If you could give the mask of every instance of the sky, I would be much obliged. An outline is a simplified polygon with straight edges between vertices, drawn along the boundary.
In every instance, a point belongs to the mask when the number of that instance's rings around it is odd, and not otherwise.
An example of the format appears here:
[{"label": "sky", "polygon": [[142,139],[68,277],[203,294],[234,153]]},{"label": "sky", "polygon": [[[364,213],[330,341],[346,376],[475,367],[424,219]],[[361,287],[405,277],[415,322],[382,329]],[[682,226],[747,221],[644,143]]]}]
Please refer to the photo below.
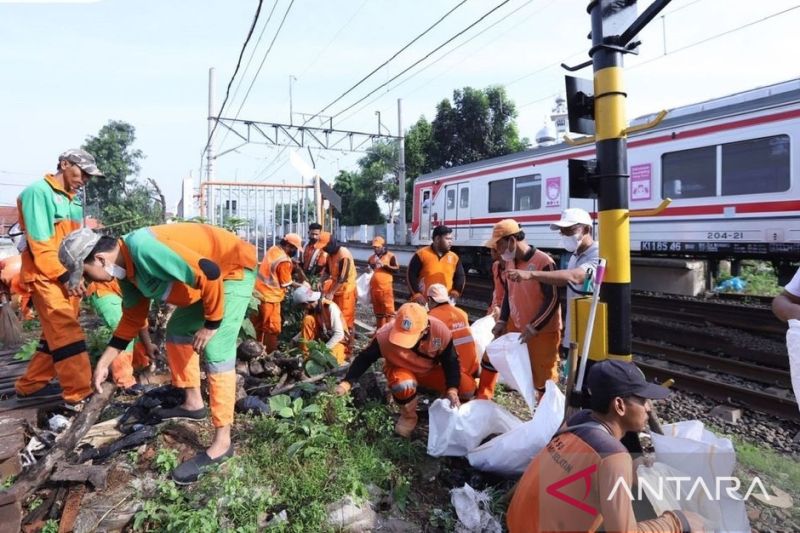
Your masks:
[{"label": "sky", "polygon": [[[216,68],[216,107],[220,105],[258,4],[257,0],[0,0],[0,103],[0,205],[12,204],[23,187],[54,167],[59,153],[81,144],[110,120],[123,120],[136,127],[136,147],[144,152],[140,177],[157,179],[172,210],[180,197],[183,178],[200,178],[201,156],[208,139],[208,68]],[[393,133],[397,132],[397,98],[402,98],[404,130],[423,115],[432,121],[437,103],[462,86],[504,85],[518,109],[520,135],[535,139],[564,84],[561,62],[573,65],[588,59],[590,18],[586,12],[587,0],[510,0],[469,30],[411,70],[348,111],[342,111],[473,23],[504,0],[330,0],[266,0],[222,116],[265,122],[288,122],[290,77],[295,122],[304,120],[300,113],[315,114],[452,9],[452,14],[325,112],[338,129],[376,132],[378,118]],[[800,46],[800,0],[674,0],[640,35],[640,56],[625,56],[628,118],[800,77],[800,63],[795,56]],[[289,163],[289,150],[250,143],[216,159],[216,180],[270,183],[299,183],[300,176]],[[339,170],[356,169],[360,154],[314,151],[314,159],[321,176],[331,183]],[[219,153],[238,146],[235,137],[218,130],[212,147]],[[590,67],[574,75],[592,78]],[[640,13],[652,2],[639,0]]]}]

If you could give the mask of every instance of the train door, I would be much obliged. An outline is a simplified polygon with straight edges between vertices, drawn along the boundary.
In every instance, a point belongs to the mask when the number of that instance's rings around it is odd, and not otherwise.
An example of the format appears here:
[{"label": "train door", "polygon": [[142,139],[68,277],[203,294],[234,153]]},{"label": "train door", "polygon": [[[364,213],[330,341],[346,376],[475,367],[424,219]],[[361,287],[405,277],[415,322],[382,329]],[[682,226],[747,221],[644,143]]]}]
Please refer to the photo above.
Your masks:
[{"label": "train door", "polygon": [[420,204],[420,227],[419,238],[421,242],[431,239],[431,222],[432,200],[431,196],[432,192],[431,188],[421,189]]},{"label": "train door", "polygon": [[454,240],[459,241],[469,239],[469,225],[470,219],[469,199],[470,191],[468,182],[464,182],[445,186],[445,224],[454,229]]}]

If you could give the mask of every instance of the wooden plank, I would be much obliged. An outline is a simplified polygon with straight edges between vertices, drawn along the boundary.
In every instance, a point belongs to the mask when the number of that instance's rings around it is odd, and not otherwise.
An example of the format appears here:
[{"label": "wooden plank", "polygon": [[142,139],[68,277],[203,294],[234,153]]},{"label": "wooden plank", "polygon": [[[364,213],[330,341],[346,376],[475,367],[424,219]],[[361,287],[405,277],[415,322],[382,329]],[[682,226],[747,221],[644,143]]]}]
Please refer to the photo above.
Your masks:
[{"label": "wooden plank", "polygon": [[52,474],[49,480],[59,482],[83,482],[88,481],[97,490],[105,490],[106,486],[106,481],[110,465],[78,465],[60,464]]},{"label": "wooden plank", "polygon": [[21,502],[17,501],[10,504],[0,507],[0,533],[17,533],[21,530],[22,512]]},{"label": "wooden plank", "polygon": [[21,449],[25,447],[25,436],[23,431],[15,434],[0,437],[0,462],[18,454]]},{"label": "wooden plank", "polygon": [[18,475],[22,470],[21,460],[19,454],[16,454],[0,463],[0,481],[4,481],[10,477]]},{"label": "wooden plank", "polygon": [[73,527],[78,516],[81,502],[86,492],[86,485],[78,485],[71,489],[67,497],[61,517],[58,532],[61,533],[69,533],[73,531]]}]

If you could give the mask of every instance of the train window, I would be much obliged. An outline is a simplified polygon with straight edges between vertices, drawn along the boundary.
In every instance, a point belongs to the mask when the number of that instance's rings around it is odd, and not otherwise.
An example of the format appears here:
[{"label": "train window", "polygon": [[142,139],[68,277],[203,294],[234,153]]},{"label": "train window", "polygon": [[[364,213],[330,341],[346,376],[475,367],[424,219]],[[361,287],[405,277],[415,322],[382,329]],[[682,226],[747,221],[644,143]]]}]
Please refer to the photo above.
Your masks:
[{"label": "train window", "polygon": [[513,210],[513,206],[514,178],[500,180],[489,182],[489,201],[488,212],[504,212]]},{"label": "train window", "polygon": [[515,211],[537,209],[541,207],[541,174],[536,174],[531,176],[517,177],[515,184]]},{"label": "train window", "polygon": [[469,205],[469,187],[465,186],[460,189],[459,204],[459,208],[467,208]]},{"label": "train window", "polygon": [[446,209],[450,210],[455,208],[456,201],[455,199],[456,193],[455,189],[449,189],[448,191],[447,189],[446,202]]},{"label": "train window", "polygon": [[790,186],[789,136],[785,135],[780,135],[766,138],[754,139],[722,145],[722,196],[787,191]]},{"label": "train window", "polygon": [[691,198],[713,196],[717,196],[716,185],[716,146],[700,148],[662,154],[662,197],[681,198]]}]

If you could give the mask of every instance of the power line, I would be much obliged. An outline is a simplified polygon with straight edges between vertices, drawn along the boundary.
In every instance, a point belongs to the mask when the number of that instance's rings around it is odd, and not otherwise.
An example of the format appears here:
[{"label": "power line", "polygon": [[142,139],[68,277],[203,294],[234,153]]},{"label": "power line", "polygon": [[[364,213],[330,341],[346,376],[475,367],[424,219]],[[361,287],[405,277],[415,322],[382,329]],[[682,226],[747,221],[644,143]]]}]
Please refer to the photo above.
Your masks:
[{"label": "power line", "polygon": [[392,56],[363,77],[356,83],[320,110],[316,115],[320,115],[329,108],[359,86],[403,52],[447,18],[451,14],[466,3],[467,0],[463,0],[455,6],[422,32],[396,52]]},{"label": "power line", "polygon": [[720,33],[681,47],[661,55],[631,66],[626,69],[628,70],[632,70],[672,54],[680,52],[693,47],[719,38],[779,16],[794,10],[800,8],[800,4],[799,4],[784,10],[767,16]]},{"label": "power line", "polygon": [[[440,23],[461,6],[465,4],[467,0],[463,0],[446,13],[421,33],[396,52],[388,59],[365,76],[354,85],[347,90],[316,113],[305,120],[303,126],[307,124],[312,119],[321,115],[322,113],[356,88],[403,52]],[[269,168],[276,163],[285,150],[283,147],[269,163],[254,175],[254,180],[258,179],[260,175],[268,171]],[[270,178],[271,174],[260,181]]]},{"label": "power line", "polygon": [[235,69],[226,89],[226,94],[222,104],[217,115],[217,120],[214,124],[207,140],[207,142],[201,154],[205,154],[209,147],[215,131],[217,127],[219,117],[221,116],[229,97],[232,84],[238,72],[241,65],[242,58],[256,26],[259,17],[263,2],[263,0],[259,0],[256,12],[249,30],[240,52]]},{"label": "power line", "polygon": [[[478,33],[447,51],[435,60],[399,82],[381,94],[377,96],[341,120],[342,122],[348,120],[382,97],[391,92],[401,85],[406,83],[438,63],[446,57],[460,48],[469,43],[497,25],[510,17],[529,5],[536,0],[529,0]],[[464,59],[410,91],[403,94],[406,97],[431,83],[442,76],[467,59],[467,56]],[[535,11],[513,26],[510,29],[518,26],[526,21],[532,16],[542,11],[554,3],[556,0],[551,0],[550,3]]]},{"label": "power line", "polygon": [[468,26],[447,40],[395,76],[383,83],[373,90],[349,106],[332,116],[337,117],[360,103],[376,92],[401,76],[428,58],[436,52],[478,24],[511,0],[505,0],[494,7]]},{"label": "power line", "polygon": [[[236,87],[231,98],[231,102],[234,102],[244,79],[246,76],[253,59],[265,34],[276,8],[278,4],[278,0],[276,0],[273,4],[272,8],[255,44],[251,51],[250,55],[246,64],[243,72],[237,83]],[[219,144],[218,148],[222,147],[229,134],[230,130],[226,130],[222,140]]]}]

